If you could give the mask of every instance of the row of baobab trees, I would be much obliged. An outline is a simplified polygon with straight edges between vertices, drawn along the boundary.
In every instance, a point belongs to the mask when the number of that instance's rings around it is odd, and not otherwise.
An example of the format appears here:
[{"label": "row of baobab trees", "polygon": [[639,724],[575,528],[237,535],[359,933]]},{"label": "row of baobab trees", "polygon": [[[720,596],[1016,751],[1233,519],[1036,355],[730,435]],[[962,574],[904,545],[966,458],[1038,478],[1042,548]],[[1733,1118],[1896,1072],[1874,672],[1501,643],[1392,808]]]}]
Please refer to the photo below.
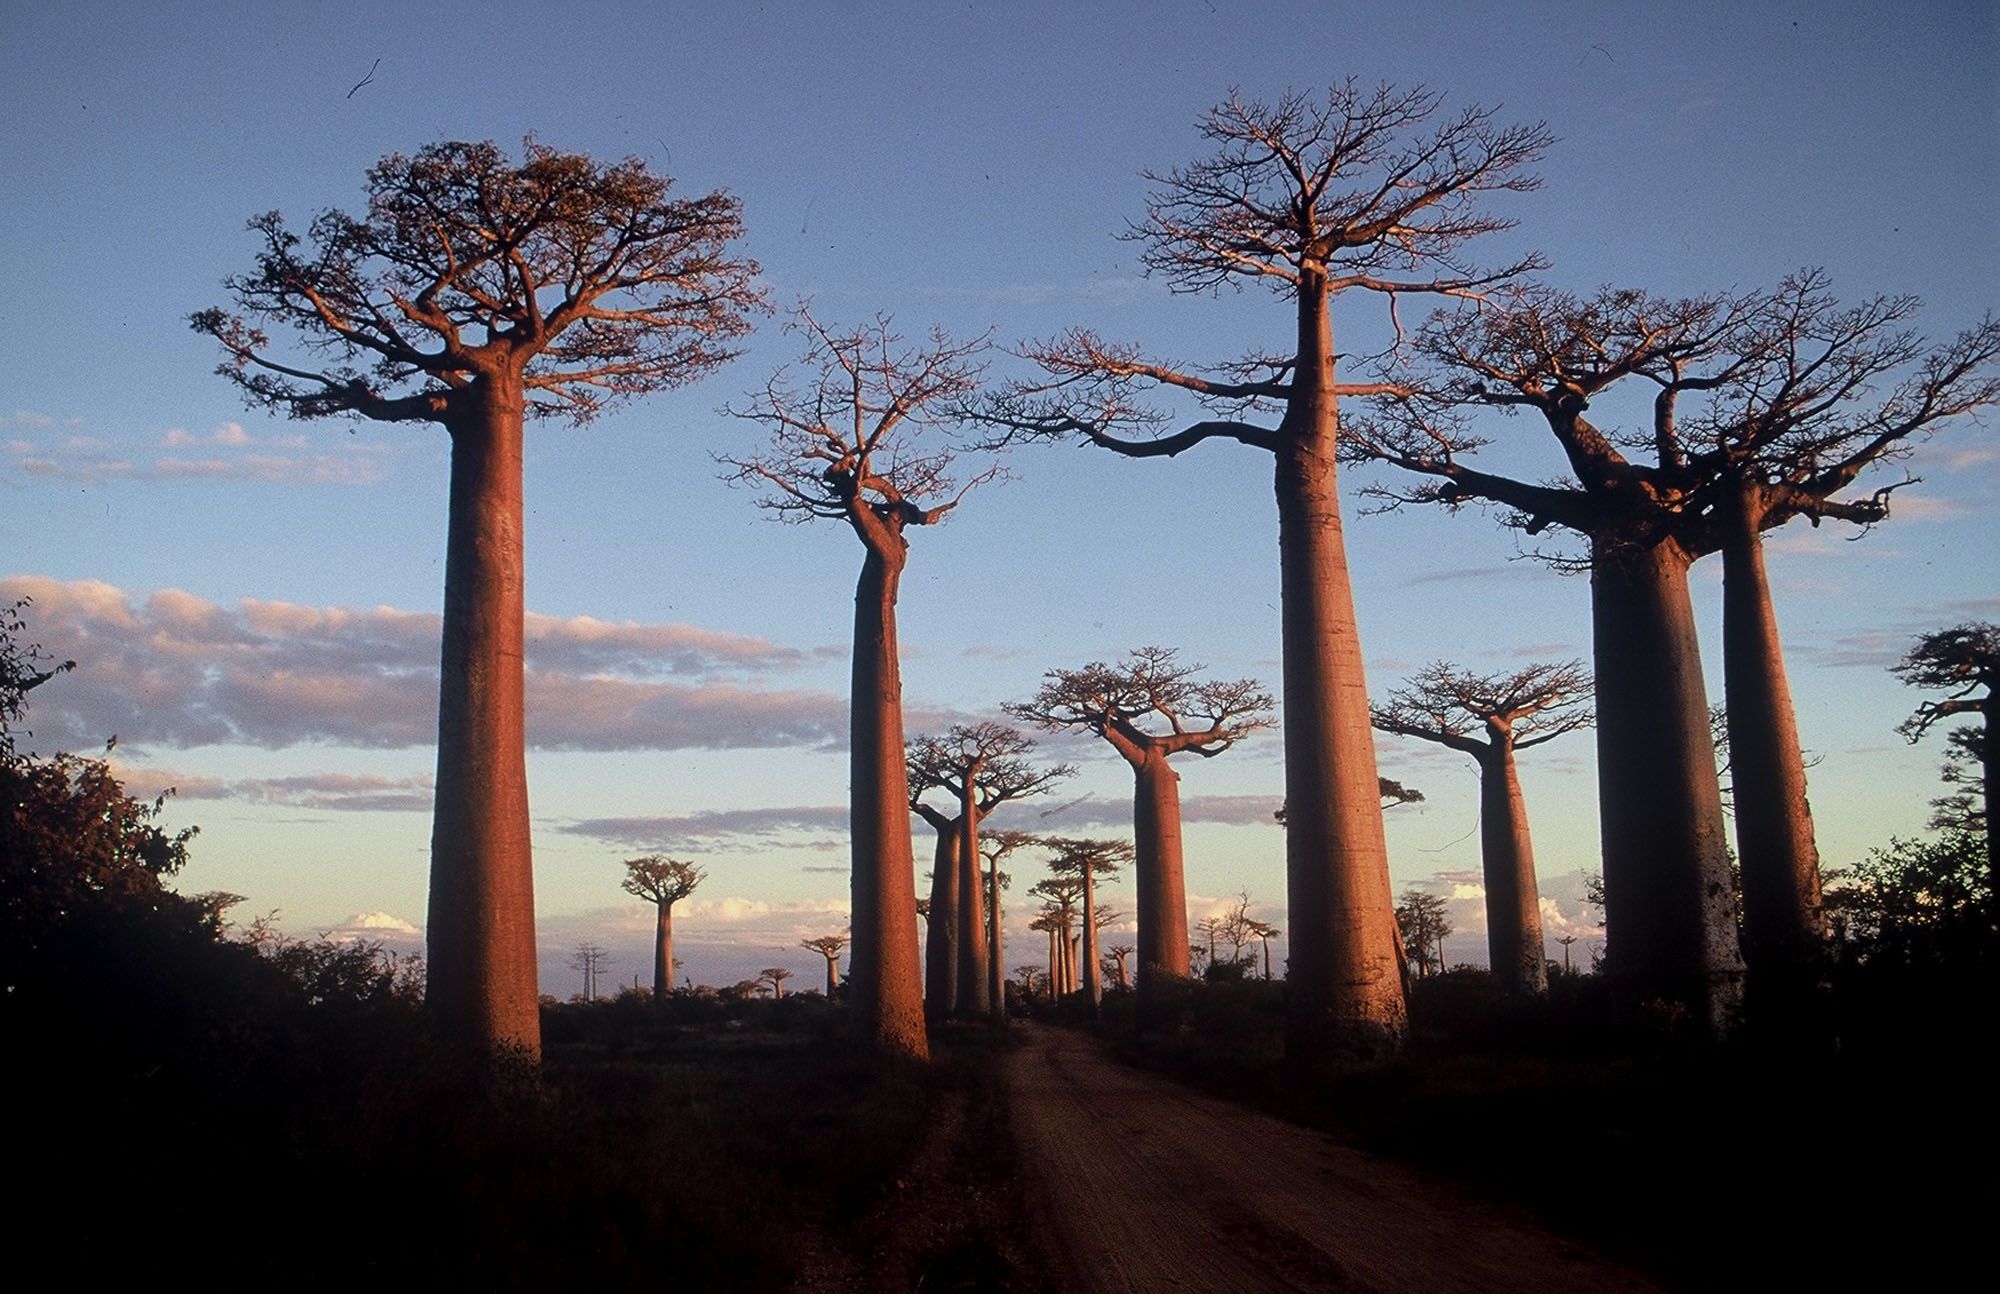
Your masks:
[{"label": "row of baobab trees", "polygon": [[[1199,156],[1158,174],[1130,235],[1147,271],[1182,293],[1260,283],[1291,307],[1292,326],[1254,354],[1186,366],[1077,328],[1016,347],[1031,374],[989,382],[985,341],[899,339],[886,319],[844,328],[796,313],[802,355],[731,412],[769,431],[767,445],[730,463],[782,518],[843,524],[862,545],[851,676],[852,1004],[858,1037],[881,1052],[927,1055],[896,629],[896,603],[913,531],[945,520],[997,467],[954,459],[1032,442],[1082,441],[1131,458],[1172,458],[1213,440],[1270,454],[1278,516],[1288,925],[1287,1052],[1300,1061],[1395,1049],[1406,1030],[1368,691],[1344,540],[1339,470],[1357,462],[1389,468],[1363,491],[1383,507],[1488,505],[1522,534],[1579,536],[1590,583],[1608,971],[1630,996],[1676,999],[1717,1030],[1736,1017],[1744,982],[1688,580],[1693,562],[1720,552],[1725,585],[1723,643],[1752,1010],[1808,990],[1824,944],[1818,861],[1761,536],[1793,520],[1880,523],[1897,483],[1857,495],[1859,474],[1999,396],[2000,327],[1991,318],[1940,344],[1916,335],[1912,298],[1840,303],[1823,271],[1803,270],[1766,289],[1674,298],[1627,286],[1580,296],[1535,282],[1540,254],[1479,260],[1481,241],[1513,224],[1494,204],[1532,187],[1551,134],[1479,107],[1450,109],[1435,91],[1347,83],[1262,103],[1232,96],[1203,117]],[[723,363],[765,303],[732,195],[677,196],[638,159],[608,165],[529,141],[518,164],[491,143],[441,142],[371,169],[364,214],[324,211],[300,238],[275,212],[251,222],[264,243],[251,272],[227,280],[236,306],[193,315],[250,402],[293,414],[441,424],[452,440],[437,782],[429,913],[430,999],[440,1025],[492,1046],[537,1049],[533,900],[523,740],[521,450],[527,417],[587,422],[612,402],[692,381]],[[1332,307],[1356,298],[1388,304],[1398,343],[1357,375],[1340,371]],[[1524,414],[1499,434],[1551,441],[1567,474],[1550,482],[1490,471],[1479,457],[1494,413]],[[1166,882],[1154,859],[1138,858],[1141,922]],[[1396,304],[1426,298],[1443,307],[1406,332]],[[1190,399],[1201,411],[1177,424],[1156,395]],[[1631,391],[1650,412],[1630,422],[1611,413]],[[1140,976],[1174,967],[1140,950]],[[1158,814],[1142,778],[1134,815]],[[278,350],[266,328],[288,329],[299,345]]]},{"label": "row of baobab trees", "polygon": [[[1189,978],[1195,945],[1190,939],[1177,754],[1213,758],[1274,722],[1272,698],[1253,679],[1211,680],[1168,648],[1146,647],[1117,662],[1050,671],[1033,699],[1004,707],[1010,716],[1047,730],[1095,733],[1128,764],[1135,780],[1132,841],[983,830],[990,813],[1042,794],[1076,771],[1072,765],[1034,763],[1034,742],[1018,728],[994,721],[966,725],[908,741],[904,757],[910,812],[934,829],[930,894],[913,905],[925,922],[923,999],[926,1019],[1005,1018],[1002,861],[1024,850],[1045,853],[1048,876],[1028,891],[1042,903],[1029,928],[1048,934],[1047,979],[1055,995],[1081,991],[1093,1006],[1101,999],[1099,932],[1119,916],[1096,901],[1097,883],[1131,865],[1137,877],[1137,941],[1115,957],[1123,982],[1129,954],[1136,952],[1140,1022],[1155,1018],[1166,981]],[[1371,711],[1377,729],[1442,744],[1473,757],[1482,772],[1482,855],[1491,967],[1502,992],[1525,995],[1546,989],[1546,965],[1530,832],[1514,754],[1588,724],[1589,677],[1578,663],[1532,666],[1510,674],[1483,677],[1439,662]],[[655,993],[663,995],[672,982],[672,909],[705,875],[690,862],[654,855],[626,861],[625,890],[656,905]],[[1213,919],[1204,933],[1210,962],[1218,929],[1263,942],[1269,976],[1269,941],[1279,929],[1249,917],[1247,896],[1229,920]],[[826,958],[829,997],[837,981],[835,961],[845,939],[829,935],[803,944]],[[1380,796],[1392,802],[1421,796],[1383,779]],[[1394,930],[1398,960],[1407,964],[1410,931]]]}]

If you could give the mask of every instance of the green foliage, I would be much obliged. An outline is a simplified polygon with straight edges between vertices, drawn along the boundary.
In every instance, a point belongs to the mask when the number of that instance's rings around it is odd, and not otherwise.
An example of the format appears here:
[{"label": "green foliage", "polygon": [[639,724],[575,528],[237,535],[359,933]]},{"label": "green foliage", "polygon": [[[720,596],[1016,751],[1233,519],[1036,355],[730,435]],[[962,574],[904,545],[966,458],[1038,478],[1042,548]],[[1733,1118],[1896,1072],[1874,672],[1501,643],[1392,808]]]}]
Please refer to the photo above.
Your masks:
[{"label": "green foliage", "polygon": [[1995,939],[1989,912],[1993,896],[1983,840],[1968,832],[1954,832],[1930,841],[1893,840],[1853,867],[1828,873],[1825,901],[1840,957],[1844,962],[1905,967],[1966,968],[1992,955]]}]

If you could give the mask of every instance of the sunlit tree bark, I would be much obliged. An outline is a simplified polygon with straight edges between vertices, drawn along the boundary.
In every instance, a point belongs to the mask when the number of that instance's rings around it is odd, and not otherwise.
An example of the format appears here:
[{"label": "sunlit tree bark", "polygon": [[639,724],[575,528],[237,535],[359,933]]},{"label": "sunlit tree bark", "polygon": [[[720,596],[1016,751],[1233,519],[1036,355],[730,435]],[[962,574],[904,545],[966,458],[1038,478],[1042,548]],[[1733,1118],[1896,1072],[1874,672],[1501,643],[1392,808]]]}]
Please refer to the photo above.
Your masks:
[{"label": "sunlit tree bark", "polygon": [[[240,316],[215,308],[192,316],[193,328],[220,341],[228,356],[220,370],[255,404],[302,418],[348,417],[442,425],[452,445],[440,680],[439,733],[428,925],[427,1001],[441,1029],[490,1049],[538,1054],[539,1022],[523,715],[523,424],[529,416],[559,416],[581,425],[618,400],[688,382],[722,363],[761,300],[752,283],[757,266],[730,253],[741,232],[738,202],[722,192],[681,200],[638,159],[607,165],[529,142],[518,164],[491,143],[446,142],[385,158],[367,174],[368,214],[320,213],[302,242],[274,212],[250,222],[265,244],[253,272],[227,281]],[[266,325],[295,331],[301,354],[276,359]]]},{"label": "sunlit tree bark", "polygon": [[[995,402],[989,419],[1011,436],[1078,437],[1130,457],[1174,456],[1212,438],[1249,445],[1272,454],[1279,529],[1286,793],[1292,818],[1286,845],[1291,947],[1286,1051],[1307,1066],[1343,1054],[1389,1051],[1401,1043],[1406,1014],[1390,933],[1391,901],[1372,736],[1337,489],[1341,399],[1380,388],[1339,380],[1330,306],[1343,293],[1471,295],[1539,263],[1534,259],[1480,269],[1462,259],[1465,243],[1509,223],[1479,210],[1482,194],[1533,187],[1526,168],[1549,143],[1541,126],[1499,128],[1482,108],[1449,113],[1430,91],[1366,90],[1348,81],[1321,98],[1287,94],[1271,105],[1233,98],[1211,110],[1200,126],[1213,152],[1163,176],[1133,237],[1144,245],[1144,262],[1179,291],[1204,291],[1247,278],[1267,283],[1295,305],[1295,333],[1280,350],[1205,371],[1158,363],[1081,331],[1028,348],[1048,377]],[[1162,416],[1135,401],[1150,386],[1187,392],[1217,412],[1160,435]]]},{"label": "sunlit tree bark", "polygon": [[1440,662],[1426,668],[1373,711],[1375,726],[1383,731],[1436,743],[1473,757],[1481,775],[1480,824],[1490,966],[1499,989],[1508,994],[1541,993],[1547,986],[1539,898],[1529,826],[1514,754],[1589,724],[1590,679],[1579,663],[1529,666],[1514,673],[1480,676]]},{"label": "sunlit tree bark", "polygon": [[671,990],[673,973],[673,906],[692,892],[706,877],[706,871],[688,862],[655,854],[625,861],[627,874],[621,884],[625,892],[654,903],[656,910],[653,977],[655,1001],[663,1001]]},{"label": "sunlit tree bark", "polygon": [[1156,1023],[1163,977],[1185,978],[1189,974],[1187,923],[1178,775],[1168,762],[1174,755],[1191,752],[1209,759],[1271,723],[1271,697],[1252,680],[1200,681],[1200,666],[1179,664],[1172,649],[1149,647],[1136,650],[1119,665],[1095,662],[1076,670],[1051,670],[1033,700],[1006,707],[1013,716],[1052,729],[1071,728],[1092,731],[1108,743],[1133,769],[1135,784],[1134,829],[1138,885],[1139,1019],[1143,1026]]},{"label": "sunlit tree bark", "polygon": [[948,476],[954,453],[948,445],[924,444],[977,389],[981,343],[955,343],[936,333],[920,347],[907,347],[884,320],[848,332],[832,332],[801,309],[792,327],[807,339],[798,377],[781,370],[739,415],[771,428],[772,446],[762,455],[726,459],[736,479],[768,487],[764,504],[786,519],[844,521],[863,545],[864,561],[856,592],[850,745],[853,954],[850,963],[850,998],[857,1040],[874,1051],[927,1059],[904,742],[896,606],[908,552],[907,527],[937,524],[997,468],[989,468],[959,487]]}]

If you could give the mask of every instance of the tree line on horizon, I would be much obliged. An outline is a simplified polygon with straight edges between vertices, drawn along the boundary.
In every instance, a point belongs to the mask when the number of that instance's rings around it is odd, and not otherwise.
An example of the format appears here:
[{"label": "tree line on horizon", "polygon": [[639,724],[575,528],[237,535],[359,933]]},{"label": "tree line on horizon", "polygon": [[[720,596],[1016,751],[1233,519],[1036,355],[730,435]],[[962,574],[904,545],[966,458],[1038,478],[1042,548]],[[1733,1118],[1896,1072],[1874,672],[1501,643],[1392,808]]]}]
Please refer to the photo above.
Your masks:
[{"label": "tree line on horizon", "polygon": [[[1803,1010],[1824,978],[1830,931],[1762,535],[1795,519],[1877,525],[1905,480],[1858,494],[1856,479],[1929,433],[2000,400],[2000,326],[1991,317],[1940,343],[1914,331],[1915,298],[1839,302],[1824,270],[1800,270],[1770,288],[1669,299],[1632,286],[1574,295],[1533,281],[1545,259],[1475,260],[1482,238],[1513,227],[1491,200],[1532,189],[1551,134],[1428,91],[1347,83],[1266,103],[1230,96],[1201,120],[1202,154],[1158,174],[1131,237],[1147,271],[1178,293],[1261,283],[1293,307],[1295,330],[1254,354],[1188,367],[1075,327],[1017,347],[1031,375],[990,379],[987,339],[901,338],[886,317],[844,327],[793,311],[800,356],[729,412],[769,437],[725,463],[780,519],[844,524],[861,544],[851,678],[852,1022],[857,1039],[879,1053],[926,1056],[926,1015],[990,1013],[1001,999],[996,890],[980,872],[979,818],[997,803],[1038,791],[1061,770],[1030,771],[997,724],[912,743],[904,732],[896,611],[912,530],[941,523],[999,469],[992,453],[1034,443],[1083,442],[1129,458],[1173,457],[1213,439],[1271,454],[1279,527],[1287,924],[1286,1052],[1302,1064],[1395,1051],[1407,1032],[1402,945],[1390,890],[1375,728],[1458,748],[1480,761],[1496,976],[1532,993],[1544,966],[1514,751],[1592,723],[1597,741],[1608,976],[1628,998],[1676,1001],[1710,1033]],[[253,269],[226,282],[234,304],[192,316],[251,405],[307,419],[337,416],[441,424],[452,442],[436,797],[428,920],[430,1009],[442,1030],[493,1049],[539,1049],[522,704],[522,441],[530,417],[586,423],[610,405],[708,375],[767,306],[731,194],[683,197],[638,159],[603,164],[529,140],[518,163],[491,143],[446,142],[386,158],[368,173],[366,212],[323,211],[300,237],[274,212],[250,222],[263,241]],[[1344,536],[1339,469],[1384,466],[1362,493],[1376,508],[1481,506],[1527,536],[1579,536],[1584,556],[1547,555],[1591,578],[1592,660],[1479,679],[1441,661],[1384,702],[1367,689]],[[1174,755],[1213,755],[1271,720],[1272,700],[1252,681],[1201,683],[1164,648],[1122,662],[1051,673],[1040,695],[1010,710],[1020,722],[1095,732],[1134,768],[1139,988],[1188,974]],[[1741,938],[1687,573],[1712,552],[1724,568],[1723,656],[1743,911]],[[1478,455],[1494,414],[1519,413],[1552,437],[1569,475],[1551,483],[1489,472]],[[1980,713],[1986,734],[1961,749],[1991,773],[1992,627],[1964,626],[1985,666],[1938,665],[1954,697],[1919,714]],[[1332,305],[1343,297],[1387,305],[1399,342],[1357,376],[1340,372]],[[937,830],[929,953],[919,955],[912,813]],[[1159,392],[1193,399],[1204,412],[1181,424],[1151,400]],[[1408,330],[1395,307],[1409,298],[1441,306]],[[1631,392],[1651,415],[1631,424],[1606,414]]]}]

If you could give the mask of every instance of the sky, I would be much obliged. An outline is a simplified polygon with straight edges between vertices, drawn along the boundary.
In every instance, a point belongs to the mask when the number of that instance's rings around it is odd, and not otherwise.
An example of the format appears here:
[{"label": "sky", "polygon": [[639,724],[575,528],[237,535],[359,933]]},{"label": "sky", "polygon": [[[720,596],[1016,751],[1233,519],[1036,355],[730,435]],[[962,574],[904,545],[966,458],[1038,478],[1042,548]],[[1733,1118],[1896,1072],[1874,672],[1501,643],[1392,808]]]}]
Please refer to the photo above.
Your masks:
[{"label": "sky", "polygon": [[[1232,91],[1263,100],[1345,79],[1428,86],[1554,133],[1538,189],[1493,204],[1519,224],[1484,254],[1542,250],[1556,286],[1636,285],[1667,295],[1765,287],[1802,266],[1826,266],[1843,300],[1917,293],[1920,330],[1942,341],[2000,301],[2000,11],[1985,3],[1870,4],[850,3],[533,5],[497,0],[476,5],[51,4],[0,8],[0,171],[0,597],[33,596],[29,636],[79,669],[34,695],[35,745],[112,752],[134,789],[178,788],[165,820],[201,826],[181,889],[232,891],[294,933],[358,932],[412,947],[424,922],[447,458],[443,432],[422,426],[287,421],[245,408],[186,319],[254,258],[250,216],[358,207],[370,164],[448,138],[641,158],[689,194],[730,190],[774,304],[1014,345],[1082,325],[1180,363],[1218,362],[1286,339],[1286,303],[1264,290],[1174,296],[1116,235],[1144,211],[1144,177],[1201,155],[1195,122]],[[845,664],[859,544],[839,525],[780,526],[715,460],[756,448],[757,430],[720,414],[798,352],[772,316],[727,367],[687,388],[629,403],[586,427],[531,426],[526,467],[530,774],[543,991],[575,992],[574,946],[608,947],[607,981],[649,975],[650,912],[618,891],[621,859],[657,849],[698,860],[709,879],[676,913],[677,949],[692,980],[723,985],[786,964],[810,984],[818,956],[795,945],[847,922]],[[1071,447],[1022,448],[940,528],[916,534],[900,606],[910,732],[993,716],[1055,669],[1161,644],[1225,677],[1278,682],[1276,529],[1268,457],[1218,444],[1162,463]],[[1823,854],[1831,867],[1924,826],[1942,747],[1906,745],[1893,729],[1918,700],[1887,672],[1920,631],[2000,614],[2000,450],[1990,418],[1948,426],[1915,453],[1892,521],[1864,537],[1794,526],[1768,541]],[[1589,655],[1586,584],[1540,565],[1490,515],[1358,514],[1359,471],[1347,476],[1350,557],[1371,687],[1382,692],[1433,659],[1491,671]],[[1243,893],[1283,928],[1280,734],[1182,770],[1193,915]],[[1428,798],[1389,813],[1392,878],[1451,897],[1451,960],[1483,961],[1474,769],[1465,757],[1381,737],[1381,768]],[[1593,749],[1586,733],[1523,756],[1550,933],[1599,934],[1580,888],[1598,860]],[[1128,831],[1129,775],[1106,746],[1055,736],[1042,749],[1080,768],[1056,793],[996,813],[995,828]],[[1539,478],[1559,472],[1550,443],[1519,419],[1493,425],[1489,464]],[[1344,297],[1334,314],[1341,350],[1367,354],[1392,336],[1377,302]],[[1692,574],[1712,699],[1720,699],[1718,570],[1712,558]],[[1041,959],[1019,899],[1008,910],[1011,962]]]}]

